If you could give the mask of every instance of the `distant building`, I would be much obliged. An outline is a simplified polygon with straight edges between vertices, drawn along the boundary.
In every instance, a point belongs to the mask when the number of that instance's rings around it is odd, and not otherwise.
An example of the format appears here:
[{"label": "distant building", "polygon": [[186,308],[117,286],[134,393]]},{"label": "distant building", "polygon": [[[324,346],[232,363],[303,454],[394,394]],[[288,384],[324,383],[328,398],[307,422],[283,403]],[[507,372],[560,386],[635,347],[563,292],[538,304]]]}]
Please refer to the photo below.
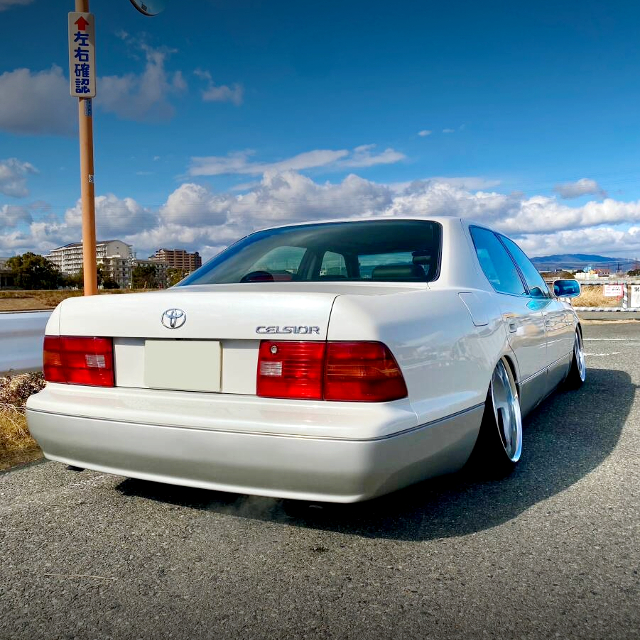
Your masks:
[{"label": "distant building", "polygon": [[580,281],[587,280],[597,280],[599,276],[598,275],[595,271],[583,272],[580,271],[575,273],[575,279]]},{"label": "distant building", "polygon": [[0,257],[0,288],[14,287],[14,276],[12,271],[7,265],[8,257]]},{"label": "distant building", "polygon": [[149,260],[155,263],[160,263],[165,264],[169,267],[178,269],[185,272],[192,272],[202,266],[202,259],[198,252],[190,253],[184,250],[163,248],[156,251],[154,255],[150,256]]},{"label": "distant building", "polygon": [[143,259],[134,259],[132,263],[134,269],[136,266],[153,266],[156,274],[158,285],[161,288],[167,288],[167,271],[170,265],[150,259],[147,260]]},{"label": "distant building", "polygon": [[[102,268],[102,273],[116,281],[121,288],[128,288],[131,284],[132,263],[134,259],[131,245],[118,240],[108,240],[96,242],[96,253],[97,265]],[[45,257],[55,264],[62,273],[72,275],[79,273],[83,265],[83,243],[70,243],[70,244],[54,249]]]}]

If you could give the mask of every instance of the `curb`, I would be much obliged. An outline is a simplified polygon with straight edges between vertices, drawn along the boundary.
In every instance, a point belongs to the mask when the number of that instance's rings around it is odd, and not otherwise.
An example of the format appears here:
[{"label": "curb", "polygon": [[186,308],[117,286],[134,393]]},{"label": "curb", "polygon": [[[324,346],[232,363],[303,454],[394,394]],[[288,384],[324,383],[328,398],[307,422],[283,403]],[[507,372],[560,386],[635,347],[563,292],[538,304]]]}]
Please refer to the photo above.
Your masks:
[{"label": "curb", "polygon": [[602,312],[635,313],[639,313],[640,309],[625,309],[621,308],[599,307],[573,307],[574,311],[579,312]]}]

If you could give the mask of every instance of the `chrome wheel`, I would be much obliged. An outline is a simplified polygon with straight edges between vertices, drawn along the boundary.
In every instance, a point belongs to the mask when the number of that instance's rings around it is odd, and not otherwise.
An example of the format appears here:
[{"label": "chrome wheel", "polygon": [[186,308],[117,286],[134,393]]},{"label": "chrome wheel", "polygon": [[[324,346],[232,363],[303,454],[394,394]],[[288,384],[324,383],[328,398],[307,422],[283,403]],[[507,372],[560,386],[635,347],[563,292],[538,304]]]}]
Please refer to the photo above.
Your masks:
[{"label": "chrome wheel", "polygon": [[586,380],[586,365],[583,347],[582,337],[579,331],[576,333],[574,347],[574,356],[578,374],[582,383]]},{"label": "chrome wheel", "polygon": [[501,359],[495,369],[491,381],[491,396],[495,420],[505,454],[513,464],[520,459],[522,449],[522,421],[521,412],[517,390],[514,379]]}]

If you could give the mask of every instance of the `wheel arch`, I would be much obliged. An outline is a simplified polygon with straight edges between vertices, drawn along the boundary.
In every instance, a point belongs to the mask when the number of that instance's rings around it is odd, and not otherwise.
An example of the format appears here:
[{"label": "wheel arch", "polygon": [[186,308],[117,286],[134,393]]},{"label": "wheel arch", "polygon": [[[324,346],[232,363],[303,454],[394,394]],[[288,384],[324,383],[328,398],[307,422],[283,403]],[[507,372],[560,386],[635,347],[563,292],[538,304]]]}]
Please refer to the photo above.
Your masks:
[{"label": "wheel arch", "polygon": [[512,352],[505,352],[501,357],[507,364],[513,377],[519,392],[520,390],[520,378],[516,359],[515,358],[515,354]]}]

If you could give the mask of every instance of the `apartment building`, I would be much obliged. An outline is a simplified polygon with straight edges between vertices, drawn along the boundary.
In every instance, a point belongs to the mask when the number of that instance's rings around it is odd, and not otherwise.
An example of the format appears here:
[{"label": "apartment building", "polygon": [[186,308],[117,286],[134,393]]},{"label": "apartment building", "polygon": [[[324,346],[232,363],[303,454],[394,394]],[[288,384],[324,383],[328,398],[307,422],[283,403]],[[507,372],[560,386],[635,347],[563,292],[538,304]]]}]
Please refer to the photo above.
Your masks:
[{"label": "apartment building", "polygon": [[202,266],[202,259],[198,252],[190,253],[184,250],[163,248],[156,251],[154,255],[148,259],[153,262],[165,264],[169,267],[175,268],[185,272],[191,272]]},{"label": "apartment building", "polygon": [[149,259],[148,260],[142,259],[135,259],[133,262],[133,267],[139,266],[143,267],[152,266],[154,267],[158,286],[164,289],[167,285],[167,270],[171,265]]},{"label": "apartment building", "polygon": [[[131,245],[118,240],[99,241],[96,245],[96,256],[98,266],[102,268],[103,274],[115,280],[121,288],[128,288],[131,283],[132,262],[134,258]],[[55,264],[63,274],[71,275],[79,273],[83,265],[83,248],[82,243],[70,243],[70,244],[54,249],[45,257]]]},{"label": "apartment building", "polygon": [[4,288],[14,286],[14,276],[12,271],[7,265],[8,257],[0,257],[0,288]]}]

